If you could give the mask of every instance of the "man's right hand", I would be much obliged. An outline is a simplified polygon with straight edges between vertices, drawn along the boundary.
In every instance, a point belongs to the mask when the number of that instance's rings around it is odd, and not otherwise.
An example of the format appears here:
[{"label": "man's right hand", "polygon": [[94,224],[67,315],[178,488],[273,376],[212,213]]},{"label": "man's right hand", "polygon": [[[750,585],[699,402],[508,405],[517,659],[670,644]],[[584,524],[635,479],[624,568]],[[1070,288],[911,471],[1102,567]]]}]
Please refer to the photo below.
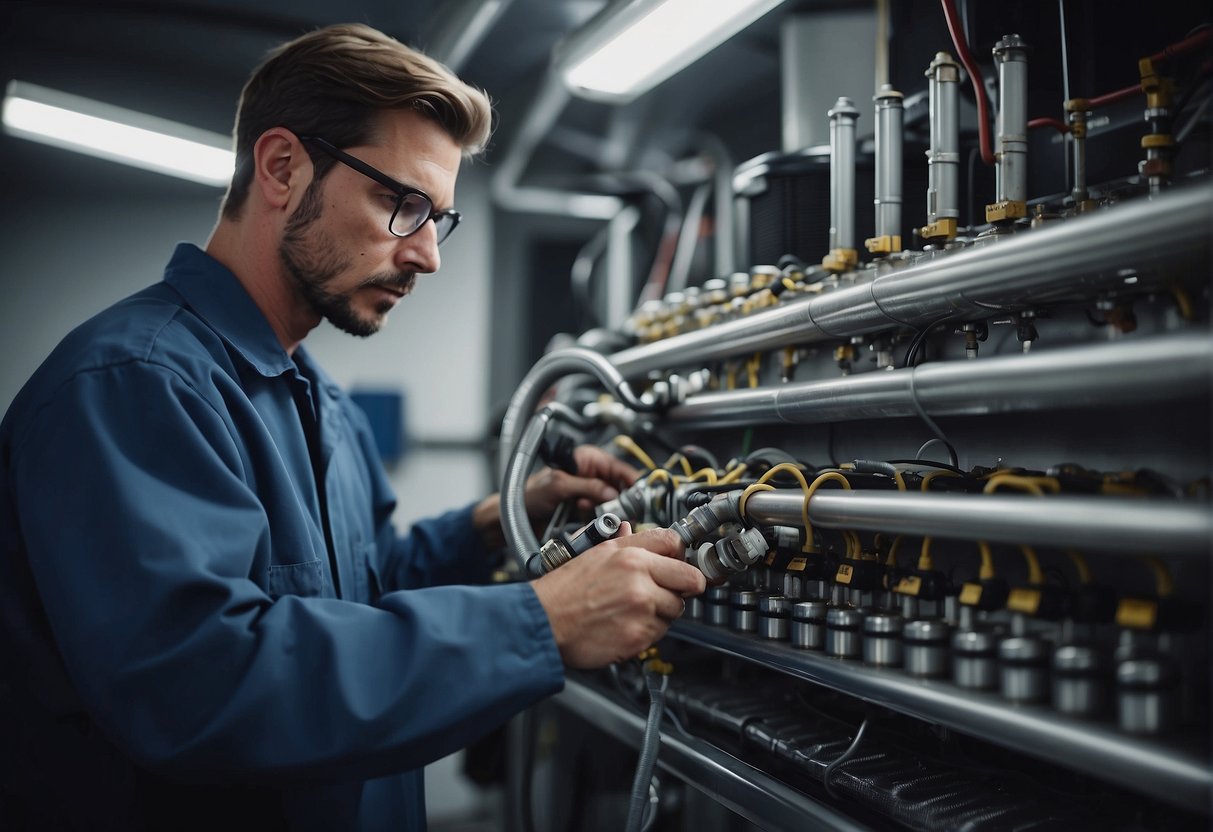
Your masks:
[{"label": "man's right hand", "polygon": [[631,658],[658,641],[686,607],[683,599],[702,593],[707,586],[702,572],[684,561],[685,545],[673,530],[655,529],[634,534],[625,522],[617,536],[592,548],[567,563],[531,583],[548,616],[558,649],[565,663],[571,667],[592,668]]}]

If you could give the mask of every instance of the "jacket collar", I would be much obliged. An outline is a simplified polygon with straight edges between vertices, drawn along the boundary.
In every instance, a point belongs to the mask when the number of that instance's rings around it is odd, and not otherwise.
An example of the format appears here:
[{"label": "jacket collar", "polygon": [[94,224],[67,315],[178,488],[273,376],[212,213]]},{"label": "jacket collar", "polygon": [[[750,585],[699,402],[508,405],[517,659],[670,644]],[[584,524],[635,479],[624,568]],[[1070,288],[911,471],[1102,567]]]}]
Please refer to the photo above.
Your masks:
[{"label": "jacket collar", "polygon": [[240,282],[232,272],[193,243],[179,243],[165,271],[164,281],[178,292],[194,312],[242,357],[256,371],[267,377],[275,377],[295,368],[291,358],[280,344],[268,321]]}]

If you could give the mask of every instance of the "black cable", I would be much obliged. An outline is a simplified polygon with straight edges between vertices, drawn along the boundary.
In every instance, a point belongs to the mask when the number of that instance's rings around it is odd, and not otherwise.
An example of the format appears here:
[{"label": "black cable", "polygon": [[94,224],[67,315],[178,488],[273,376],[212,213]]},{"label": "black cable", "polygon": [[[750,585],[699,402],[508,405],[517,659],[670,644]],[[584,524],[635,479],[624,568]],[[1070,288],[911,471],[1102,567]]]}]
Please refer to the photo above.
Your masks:
[{"label": "black cable", "polygon": [[948,320],[951,316],[951,312],[939,317],[934,321],[924,326],[917,332],[908,349],[903,364],[903,368],[916,366],[918,353],[932,329]]},{"label": "black cable", "polygon": [[968,475],[964,470],[951,464],[932,460],[913,458],[915,459],[891,459],[886,461],[893,464],[913,464],[924,465],[954,472],[963,475]]},{"label": "black cable", "polygon": [[824,785],[831,798],[838,800],[839,796],[834,789],[832,783],[833,774],[838,767],[852,756],[858,748],[870,720],[865,718],[848,748],[838,757],[828,764],[823,774]]},{"label": "black cable", "polygon": [[911,370],[909,378],[909,391],[911,400],[919,416],[948,450],[950,463],[955,467],[958,463],[958,458],[954,448],[936,423],[926,412],[918,398],[915,388],[915,371]]}]

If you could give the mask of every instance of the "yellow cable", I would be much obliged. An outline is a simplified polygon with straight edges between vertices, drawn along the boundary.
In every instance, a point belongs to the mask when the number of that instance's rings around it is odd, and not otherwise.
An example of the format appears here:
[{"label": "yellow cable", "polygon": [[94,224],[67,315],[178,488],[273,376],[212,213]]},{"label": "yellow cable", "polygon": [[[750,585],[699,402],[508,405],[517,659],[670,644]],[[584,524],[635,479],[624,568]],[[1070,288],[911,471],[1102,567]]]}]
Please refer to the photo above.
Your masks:
[{"label": "yellow cable", "polygon": [[1044,578],[1036,552],[1031,546],[1025,545],[1021,545],[1021,550],[1028,565],[1028,573],[1029,584],[1036,586],[1044,585]]},{"label": "yellow cable", "polygon": [[1079,576],[1080,583],[1084,585],[1088,585],[1092,583],[1092,574],[1088,564],[1084,556],[1076,550],[1067,548],[1066,553],[1073,563]]},{"label": "yellow cable", "polygon": [[658,469],[658,467],[647,453],[629,436],[620,434],[614,438],[614,443],[630,453],[650,471]]},{"label": "yellow cable", "polygon": [[755,353],[751,358],[746,361],[746,368],[750,388],[757,388],[759,385],[759,374],[762,358],[762,353]]},{"label": "yellow cable", "polygon": [[657,468],[650,473],[646,479],[646,485],[652,485],[658,481],[663,481],[670,482],[677,487],[678,482],[678,478],[673,475],[665,468]]},{"label": "yellow cable", "polygon": [[902,473],[899,469],[895,469],[894,475],[894,479],[897,485],[899,491],[906,491],[907,487]]},{"label": "yellow cable", "polygon": [[951,477],[957,477],[961,475],[951,471],[939,470],[929,472],[923,477],[921,485],[921,490],[926,493],[929,489],[929,485],[935,478],[948,476]]},{"label": "yellow cable", "polygon": [[1170,597],[1174,590],[1173,579],[1165,563],[1156,556],[1144,556],[1143,560],[1151,569],[1154,574],[1156,587],[1156,595],[1160,598]]},{"label": "yellow cable", "polygon": [[979,572],[979,580],[989,580],[995,578],[995,572],[991,548],[986,541],[978,541],[978,545],[981,559],[981,566]]},{"label": "yellow cable", "polygon": [[718,483],[716,471],[712,468],[708,467],[704,467],[698,471],[692,472],[688,471],[688,475],[685,479],[686,482],[690,482],[697,481],[701,479],[705,480],[710,485],[714,485]]},{"label": "yellow cable", "polygon": [[[805,552],[816,552],[817,550],[813,541],[812,527],[808,519],[808,507],[811,496],[824,482],[831,481],[840,482],[845,490],[852,490],[849,482],[840,472],[826,472],[816,477],[813,483],[806,488],[803,515],[806,534]],[[842,533],[846,542],[848,554],[857,554],[862,550],[857,535],[852,531],[844,529]],[[803,488],[804,478],[797,472]],[[772,471],[782,466],[775,466]]]},{"label": "yellow cable", "polygon": [[746,471],[748,467],[745,463],[740,463],[718,480],[718,484],[729,484],[734,482],[739,479]]},{"label": "yellow cable", "polygon": [[749,498],[752,494],[758,491],[774,491],[775,487],[763,482],[756,482],[746,487],[741,496],[738,507],[740,516],[744,518],[746,515],[746,505]]},{"label": "yellow cable", "polygon": [[890,546],[889,552],[886,554],[885,565],[891,567],[896,567],[896,552],[902,540],[902,535],[897,535]]},{"label": "yellow cable", "polygon": [[1186,321],[1192,321],[1194,316],[1192,302],[1187,292],[1180,285],[1174,284],[1169,287],[1176,301],[1177,307],[1181,318]]},{"label": "yellow cable", "polygon": [[998,474],[990,478],[983,489],[983,493],[989,494],[995,491],[1000,487],[1004,485],[1026,491],[1036,496],[1044,496],[1044,489],[1047,488],[1055,494],[1059,493],[1061,489],[1059,481],[1052,477],[1032,477],[1009,474]]},{"label": "yellow cable", "polygon": [[691,476],[693,469],[687,457],[679,452],[675,452],[661,467],[667,469],[671,469],[676,462],[680,463],[686,475]]},{"label": "yellow cable", "polygon": [[929,571],[933,570],[933,561],[930,552],[930,548],[932,540],[932,536],[926,536],[923,540],[917,567],[918,571]]},{"label": "yellow cable", "polygon": [[725,365],[726,382],[725,387],[726,390],[736,390],[737,374],[739,367],[734,363],[730,363]]}]

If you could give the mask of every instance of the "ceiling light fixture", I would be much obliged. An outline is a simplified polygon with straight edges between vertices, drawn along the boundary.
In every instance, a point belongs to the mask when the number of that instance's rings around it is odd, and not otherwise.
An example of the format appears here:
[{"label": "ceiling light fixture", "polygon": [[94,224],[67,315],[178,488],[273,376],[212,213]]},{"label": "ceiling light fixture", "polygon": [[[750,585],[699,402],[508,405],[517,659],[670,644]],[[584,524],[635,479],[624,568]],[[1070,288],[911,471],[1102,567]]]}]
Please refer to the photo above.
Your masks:
[{"label": "ceiling light fixture", "polygon": [[234,156],[227,136],[24,82],[13,81],[8,84],[3,104],[3,122],[6,132],[12,135],[213,186],[227,186],[234,169]]},{"label": "ceiling light fixture", "polygon": [[609,7],[558,46],[554,62],[569,88],[580,96],[615,103],[626,103],[678,72],[779,5],[784,0],[620,0]]}]

